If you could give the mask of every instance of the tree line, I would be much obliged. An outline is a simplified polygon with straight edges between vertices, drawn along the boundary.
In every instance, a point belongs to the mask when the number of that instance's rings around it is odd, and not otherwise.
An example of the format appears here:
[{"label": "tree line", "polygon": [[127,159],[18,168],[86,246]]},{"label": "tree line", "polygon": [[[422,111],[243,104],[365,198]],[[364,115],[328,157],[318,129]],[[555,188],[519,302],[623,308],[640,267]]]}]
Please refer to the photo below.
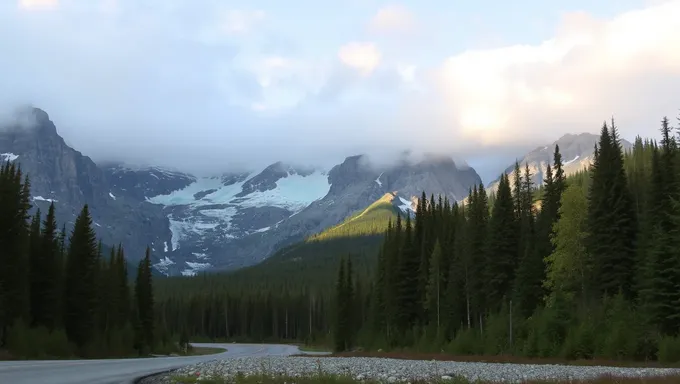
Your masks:
[{"label": "tree line", "polygon": [[8,161],[0,167],[0,350],[6,350],[13,358],[59,357],[79,356],[92,357],[125,356],[135,354],[146,354],[162,345],[168,345],[165,334],[158,341],[155,335],[153,287],[149,249],[138,265],[136,280],[132,292],[128,280],[127,263],[122,246],[111,248],[107,256],[101,241],[96,240],[88,205],[84,205],[69,235],[63,225],[60,231],[56,221],[54,201],[43,218],[39,208],[30,217],[31,201],[29,177],[24,175],[18,165]]},{"label": "tree line", "polygon": [[[542,185],[534,185],[530,166],[516,163],[514,173],[502,175],[493,194],[480,185],[472,187],[465,202],[453,202],[423,192],[414,215],[398,215],[391,221],[375,256],[350,253],[334,268],[337,279],[316,279],[326,271],[308,271],[304,278],[292,281],[285,274],[259,279],[254,270],[195,277],[164,288],[158,299],[160,322],[172,333],[185,331],[197,338],[260,341],[295,341],[324,344],[339,351],[356,349],[407,349],[458,354],[510,354],[534,357],[594,358],[680,361],[680,189],[680,150],[676,135],[667,118],[662,119],[660,141],[637,137],[631,150],[623,151],[615,121],[604,123],[589,166],[567,178],[559,146],[555,148],[550,164],[546,167]],[[294,258],[277,265],[281,271],[304,267]],[[367,259],[375,263],[368,271],[363,267]],[[338,261],[318,255],[325,263]]]},{"label": "tree line", "polygon": [[[501,176],[497,192],[490,198],[482,185],[473,187],[464,205],[422,196],[413,221],[409,215],[389,226],[378,259],[376,273],[371,285],[370,316],[361,329],[353,328],[363,345],[385,348],[409,347],[465,354],[515,354],[545,357],[630,359],[680,361],[680,219],[679,148],[668,118],[662,119],[660,142],[638,139],[627,157],[621,146],[615,121],[603,124],[590,167],[572,178],[565,178],[559,147],[555,148],[553,163],[546,170],[541,202],[536,201],[530,166],[516,164],[514,173]],[[337,303],[335,330],[342,332],[347,316],[342,303]],[[338,293],[347,289],[338,283]],[[348,349],[338,344],[337,350]]]}]

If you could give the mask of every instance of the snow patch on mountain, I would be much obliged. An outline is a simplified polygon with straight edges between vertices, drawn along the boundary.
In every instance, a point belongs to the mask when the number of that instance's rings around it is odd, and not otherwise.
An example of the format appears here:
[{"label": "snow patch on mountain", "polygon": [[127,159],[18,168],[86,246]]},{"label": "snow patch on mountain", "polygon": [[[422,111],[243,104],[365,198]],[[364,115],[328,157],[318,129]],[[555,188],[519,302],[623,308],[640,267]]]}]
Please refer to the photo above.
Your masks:
[{"label": "snow patch on mountain", "polygon": [[400,196],[399,199],[402,204],[398,206],[400,210],[405,213],[415,212],[414,208],[413,207],[413,202],[407,200]]},{"label": "snow patch on mountain", "polygon": [[262,192],[258,191],[252,193],[246,196],[243,201],[237,204],[242,207],[255,207],[270,206],[283,208],[292,211],[299,211],[303,209],[313,202],[323,197],[329,192],[330,188],[327,175],[323,172],[317,171],[309,175],[303,176],[296,174],[290,174],[286,177],[279,179],[276,183],[276,188]]},{"label": "snow patch on mountain", "polygon": [[383,185],[381,180],[380,179],[382,176],[384,172],[382,173],[376,178],[375,182],[381,187],[383,186],[381,185]]},{"label": "snow patch on mountain", "polygon": [[1,154],[0,155],[0,159],[1,157],[3,161],[10,161],[12,162],[16,160],[19,156],[15,154],[11,153],[3,153]]},{"label": "snow patch on mountain", "polygon": [[49,198],[46,198],[42,196],[35,196],[31,198],[35,201],[39,201],[54,202],[58,202],[58,200]]},{"label": "snow patch on mountain", "polygon": [[110,192],[109,191],[109,196],[114,200],[116,200],[116,198],[114,194]]},{"label": "snow patch on mountain", "polygon": [[160,272],[166,275],[167,275],[168,269],[170,266],[175,264],[176,263],[169,258],[170,257],[165,256],[165,257],[161,259],[156,263],[152,265]]},{"label": "snow patch on mountain", "polygon": [[580,155],[576,155],[574,158],[564,163],[564,165],[566,165],[570,164],[574,162],[580,158]]},{"label": "snow patch on mountain", "polygon": [[205,270],[211,267],[212,266],[210,263],[206,263],[190,262],[187,261],[186,263],[189,268],[183,270],[181,273],[184,276],[194,276],[201,271]]},{"label": "snow patch on mountain", "polygon": [[[181,248],[182,241],[192,238],[191,243],[195,244],[207,238],[228,240],[266,231],[271,227],[253,227],[249,224],[242,228],[243,224],[241,216],[243,210],[267,208],[284,209],[290,215],[301,211],[315,201],[324,197],[331,190],[327,174],[321,171],[316,171],[304,174],[290,170],[276,180],[268,190],[255,190],[245,195],[243,193],[246,182],[263,173],[242,174],[231,177],[206,177],[198,178],[184,188],[166,194],[147,198],[150,203],[160,205],[166,210],[171,234],[170,248],[173,252]],[[234,219],[239,216],[239,225],[234,224]]]}]

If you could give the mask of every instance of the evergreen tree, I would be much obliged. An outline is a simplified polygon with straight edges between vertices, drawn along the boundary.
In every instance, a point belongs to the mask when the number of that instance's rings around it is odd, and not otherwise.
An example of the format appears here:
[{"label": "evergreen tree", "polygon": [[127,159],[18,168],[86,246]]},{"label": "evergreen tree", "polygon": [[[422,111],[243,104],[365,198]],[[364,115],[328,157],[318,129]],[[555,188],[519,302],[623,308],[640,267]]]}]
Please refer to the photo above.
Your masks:
[{"label": "evergreen tree", "polygon": [[[40,239],[36,246],[36,254],[32,261],[31,274],[33,278],[31,288],[31,302],[32,318],[34,325],[40,325],[52,330],[61,323],[60,315],[61,297],[60,293],[61,259],[58,241],[57,226],[54,203],[51,203],[46,217],[42,224],[42,231],[40,235],[33,235]],[[40,217],[38,212],[35,217]]]},{"label": "evergreen tree", "polygon": [[514,272],[517,265],[518,233],[513,201],[513,197],[507,175],[502,174],[489,223],[489,234],[486,261],[486,295],[489,310],[495,311],[500,308],[506,295],[510,291],[514,278]]},{"label": "evergreen tree", "polygon": [[347,310],[346,309],[348,304],[346,301],[347,296],[346,293],[346,289],[345,262],[343,259],[340,264],[336,286],[336,318],[334,330],[334,348],[336,352],[341,352],[346,350],[346,345],[345,345],[347,329],[347,321],[346,314]]},{"label": "evergreen tree", "polygon": [[402,331],[407,330],[419,316],[419,310],[420,304],[418,294],[418,275],[413,272],[419,269],[420,261],[414,249],[412,230],[410,215],[407,214],[402,243],[399,254],[399,265],[398,269],[399,279],[397,285],[397,305],[396,322]]},{"label": "evergreen tree", "polygon": [[587,212],[588,201],[582,189],[576,185],[570,185],[563,195],[559,211],[560,218],[555,225],[555,232],[552,241],[554,245],[554,251],[546,258],[547,272],[545,287],[550,290],[553,297],[557,294],[570,300],[586,297],[591,276],[592,262],[586,246],[587,226],[588,221]]},{"label": "evergreen tree", "polygon": [[437,240],[430,259],[430,267],[429,280],[427,288],[427,293],[426,308],[429,312],[430,318],[429,320],[430,324],[436,325],[436,330],[438,336],[440,332],[441,322],[441,300],[444,293],[442,287],[443,277],[442,260],[443,258],[441,246],[439,240]]},{"label": "evergreen tree", "polygon": [[633,282],[635,262],[635,241],[638,227],[632,199],[623,165],[623,157],[616,128],[613,121],[611,130],[604,124],[602,128],[597,154],[591,170],[592,178],[589,194],[588,251],[594,259],[594,280],[600,283],[599,291],[603,294],[614,294],[621,291],[629,298],[633,296]]},{"label": "evergreen tree", "polygon": [[0,169],[0,267],[0,321],[0,346],[6,345],[9,327],[21,320],[28,321],[29,313],[29,276],[28,272],[29,266],[27,243],[28,243],[28,223],[30,204],[30,183],[28,177],[24,178],[21,170],[8,160]]},{"label": "evergreen tree", "polygon": [[140,352],[149,351],[153,349],[154,345],[154,305],[152,276],[150,256],[150,250],[147,246],[145,257],[139,263],[135,285],[135,295],[137,307],[138,325],[140,334],[138,338],[140,345]]},{"label": "evergreen tree", "polygon": [[82,348],[92,341],[95,334],[97,304],[97,286],[96,273],[98,266],[97,253],[98,243],[92,226],[92,222],[87,204],[85,205],[76,220],[70,237],[65,279],[64,316],[64,326],[69,339],[78,347]]}]

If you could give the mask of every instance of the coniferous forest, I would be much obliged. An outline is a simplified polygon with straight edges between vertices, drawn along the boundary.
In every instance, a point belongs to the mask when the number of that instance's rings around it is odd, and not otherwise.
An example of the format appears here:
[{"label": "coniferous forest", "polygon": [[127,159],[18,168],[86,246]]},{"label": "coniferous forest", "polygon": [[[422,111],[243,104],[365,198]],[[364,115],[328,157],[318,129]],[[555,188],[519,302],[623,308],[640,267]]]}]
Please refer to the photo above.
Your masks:
[{"label": "coniferous forest", "polygon": [[337,279],[313,286],[284,276],[275,280],[239,279],[239,273],[199,276],[174,287],[165,286],[157,297],[159,322],[171,332],[187,332],[195,338],[320,343],[341,352],[354,349],[385,350],[404,349],[465,355],[510,355],[575,359],[657,360],[680,361],[680,150],[675,132],[666,118],[662,119],[659,140],[637,138],[631,151],[623,151],[614,119],[603,124],[590,167],[566,178],[559,148],[555,148],[553,159],[545,172],[543,185],[532,185],[532,169],[519,163],[511,175],[502,175],[497,190],[489,194],[482,185],[473,187],[464,202],[453,202],[423,193],[414,216],[398,216],[389,225],[377,256],[373,256],[369,270],[353,266],[365,262],[367,255],[347,255],[334,267]]},{"label": "coniferous forest", "polygon": [[63,225],[60,231],[56,221],[54,202],[43,217],[39,209],[30,217],[31,201],[29,177],[23,175],[21,169],[8,161],[0,167],[0,355],[3,350],[13,358],[113,357],[148,354],[152,350],[171,348],[172,344],[163,330],[154,329],[154,312],[150,257],[148,252],[139,264],[134,288],[130,287],[124,250],[119,246],[106,251],[96,237],[87,204],[83,207],[69,235]]}]

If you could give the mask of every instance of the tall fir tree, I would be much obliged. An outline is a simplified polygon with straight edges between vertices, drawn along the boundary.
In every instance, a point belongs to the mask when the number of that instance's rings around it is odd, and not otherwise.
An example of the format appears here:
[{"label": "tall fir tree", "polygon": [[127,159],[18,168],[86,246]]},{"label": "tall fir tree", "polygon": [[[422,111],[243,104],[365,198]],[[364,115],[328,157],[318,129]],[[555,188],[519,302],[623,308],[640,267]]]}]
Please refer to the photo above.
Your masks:
[{"label": "tall fir tree", "polygon": [[153,288],[150,255],[150,249],[147,247],[144,258],[139,263],[135,285],[135,295],[137,307],[138,325],[138,341],[140,344],[140,353],[151,351],[154,347],[154,305]]},{"label": "tall fir tree", "polygon": [[[502,174],[489,223],[489,234],[485,265],[486,269],[485,280],[488,310],[495,311],[499,309],[510,292],[514,278],[514,273],[517,266],[518,242],[518,227],[514,209],[513,196],[507,174]],[[518,189],[519,195],[522,189]]]},{"label": "tall fir tree", "polygon": [[97,278],[96,274],[98,267],[98,243],[93,228],[88,206],[85,205],[76,220],[70,237],[65,279],[64,316],[64,325],[68,337],[76,346],[82,349],[94,339],[96,330],[96,312],[98,307],[97,296]]}]

